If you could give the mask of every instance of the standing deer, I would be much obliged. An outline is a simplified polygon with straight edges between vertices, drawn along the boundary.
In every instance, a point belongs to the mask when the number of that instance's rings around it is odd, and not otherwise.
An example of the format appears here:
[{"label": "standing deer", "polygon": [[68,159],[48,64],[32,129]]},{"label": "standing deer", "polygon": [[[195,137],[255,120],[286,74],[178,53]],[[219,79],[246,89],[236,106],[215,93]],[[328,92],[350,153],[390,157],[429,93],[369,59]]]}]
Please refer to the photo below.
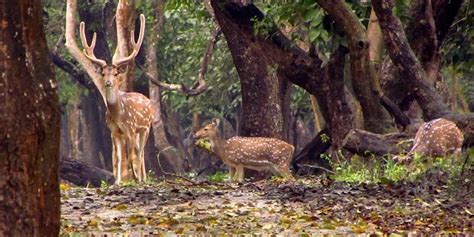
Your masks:
[{"label": "standing deer", "polygon": [[453,154],[456,156],[460,155],[464,138],[463,134],[454,122],[441,118],[440,118],[422,124],[416,133],[413,146],[407,155],[405,159],[398,157],[394,158],[397,160],[403,160],[410,161],[413,154],[417,153],[422,155],[431,156],[445,156],[449,154]]},{"label": "standing deer", "polygon": [[202,128],[193,135],[193,139],[209,139],[212,152],[219,158],[229,167],[230,176],[233,181],[243,182],[244,178],[244,168],[260,171],[265,170],[271,171],[273,174],[277,174],[289,179],[294,179],[289,168],[291,162],[293,158],[294,146],[278,139],[261,137],[233,137],[227,140],[220,137],[217,130],[219,123],[219,119],[214,119],[213,121]]},{"label": "standing deer", "polygon": [[[145,27],[145,18],[143,14],[139,16],[141,23],[138,41],[135,41],[134,30],[131,31],[131,44],[133,48],[131,54],[126,57],[114,59],[112,64],[108,65],[105,61],[96,57],[94,53],[94,49],[96,44],[96,34],[94,33],[91,44],[89,45],[86,38],[84,21],[80,25],[80,31],[81,41],[84,48],[83,53],[88,59],[99,67],[102,79],[105,85],[105,100],[107,108],[106,122],[111,132],[113,147],[113,173],[115,177],[115,184],[120,184],[122,176],[121,169],[123,159],[128,158],[131,163],[133,175],[139,182],[146,181],[146,173],[144,157],[144,149],[149,133],[150,127],[154,117],[155,109],[149,99],[140,93],[128,92],[124,92],[119,89],[120,83],[119,76],[124,73],[127,65],[134,60],[138,53],[143,42]],[[127,151],[127,157],[122,157],[123,151],[126,147]]]}]

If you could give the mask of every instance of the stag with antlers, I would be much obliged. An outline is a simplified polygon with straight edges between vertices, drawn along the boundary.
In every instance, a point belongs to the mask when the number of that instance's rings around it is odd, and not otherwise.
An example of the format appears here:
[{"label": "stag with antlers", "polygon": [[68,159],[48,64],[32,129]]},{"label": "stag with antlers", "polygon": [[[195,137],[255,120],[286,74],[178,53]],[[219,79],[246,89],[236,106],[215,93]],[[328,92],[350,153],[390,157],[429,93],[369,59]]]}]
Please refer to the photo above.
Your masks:
[{"label": "stag with antlers", "polygon": [[[120,89],[122,84],[127,78],[126,70],[128,65],[133,62],[138,53],[143,42],[145,30],[145,19],[144,15],[140,15],[140,30],[138,40],[135,40],[135,35],[132,29],[130,34],[132,51],[128,56],[122,56],[116,52],[110,65],[104,60],[97,58],[94,53],[94,49],[96,45],[97,37],[95,32],[89,45],[85,31],[85,23],[81,21],[80,28],[80,35],[82,44],[84,48],[81,52],[74,40],[74,15],[77,5],[75,0],[69,0],[67,7],[66,36],[66,45],[71,53],[84,68],[91,78],[99,90],[107,106],[106,122],[111,132],[113,150],[112,159],[115,184],[120,184],[123,175],[123,170],[128,168],[123,166],[122,162],[131,163],[132,171],[134,178],[141,182],[146,180],[146,172],[144,158],[144,149],[155,113],[155,109],[149,99],[140,93],[130,92],[125,92]],[[122,157],[126,148],[126,157]]]}]

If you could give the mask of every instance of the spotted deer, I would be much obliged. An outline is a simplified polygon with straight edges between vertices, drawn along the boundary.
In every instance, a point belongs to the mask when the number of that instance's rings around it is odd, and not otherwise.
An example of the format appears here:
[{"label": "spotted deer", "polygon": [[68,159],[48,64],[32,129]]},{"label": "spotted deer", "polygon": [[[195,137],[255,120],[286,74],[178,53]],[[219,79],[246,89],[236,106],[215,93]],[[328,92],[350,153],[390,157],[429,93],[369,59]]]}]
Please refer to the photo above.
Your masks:
[{"label": "spotted deer", "polygon": [[[144,156],[144,149],[149,133],[150,127],[154,117],[155,109],[149,99],[140,93],[121,91],[119,77],[126,72],[125,67],[136,57],[143,42],[145,27],[145,17],[141,14],[140,19],[141,23],[138,41],[135,41],[134,30],[131,31],[131,39],[132,51],[130,55],[120,58],[114,58],[111,65],[107,64],[105,60],[99,59],[95,56],[94,51],[96,43],[96,34],[94,33],[90,46],[86,38],[84,21],[80,25],[80,31],[81,41],[84,48],[83,53],[89,60],[98,66],[103,81],[105,85],[105,100],[107,108],[106,118],[106,122],[111,132],[113,147],[113,172],[115,179],[115,184],[120,184],[122,176],[122,160],[128,158],[131,164],[133,176],[140,182],[146,181],[146,172]],[[127,149],[127,157],[122,157],[124,149]]]},{"label": "spotted deer", "polygon": [[416,133],[413,146],[404,159],[399,157],[394,158],[397,160],[403,160],[407,161],[411,160],[413,155],[416,153],[427,156],[445,156],[453,153],[456,156],[460,155],[464,138],[463,134],[454,122],[441,118],[440,118],[422,124]]},{"label": "spotted deer", "polygon": [[243,182],[244,178],[244,168],[260,171],[266,170],[271,172],[276,175],[279,175],[285,178],[294,180],[289,168],[291,162],[293,158],[294,146],[278,139],[262,137],[233,137],[227,140],[222,138],[219,134],[217,128],[219,124],[219,119],[214,119],[211,123],[206,125],[193,135],[193,139],[208,139],[211,144],[211,151],[229,167],[230,177],[233,181]]}]

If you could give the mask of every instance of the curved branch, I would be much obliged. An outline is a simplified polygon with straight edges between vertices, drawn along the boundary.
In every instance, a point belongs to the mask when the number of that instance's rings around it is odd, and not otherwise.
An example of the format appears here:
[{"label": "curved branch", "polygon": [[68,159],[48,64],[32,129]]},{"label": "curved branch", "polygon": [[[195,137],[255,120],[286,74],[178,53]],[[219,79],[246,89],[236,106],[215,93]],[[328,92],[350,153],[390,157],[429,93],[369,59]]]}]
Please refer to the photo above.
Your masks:
[{"label": "curved branch", "polygon": [[190,87],[188,87],[183,84],[171,84],[160,81],[140,65],[139,64],[139,68],[143,71],[150,82],[158,86],[162,89],[167,90],[172,90],[180,92],[185,94],[188,96],[194,96],[198,95],[202,93],[208,89],[208,85],[204,79],[207,72],[208,66],[211,59],[216,45],[220,37],[221,33],[220,27],[216,26],[212,34],[208,45],[203,58],[202,61],[198,76],[196,80],[195,84]]}]

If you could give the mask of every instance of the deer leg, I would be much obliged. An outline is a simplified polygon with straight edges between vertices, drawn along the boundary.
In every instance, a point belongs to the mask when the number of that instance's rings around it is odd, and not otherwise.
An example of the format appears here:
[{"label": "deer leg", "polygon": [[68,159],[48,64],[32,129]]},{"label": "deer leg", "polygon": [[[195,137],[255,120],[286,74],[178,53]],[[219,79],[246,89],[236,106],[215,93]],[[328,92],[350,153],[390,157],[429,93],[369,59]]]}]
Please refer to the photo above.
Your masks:
[{"label": "deer leg", "polygon": [[243,165],[238,165],[236,168],[236,172],[237,180],[239,183],[243,183],[244,179],[244,169]]},{"label": "deer leg", "polygon": [[142,181],[141,178],[140,174],[139,176],[140,168],[140,163],[137,156],[137,148],[138,150],[136,139],[137,141],[136,134],[129,136],[127,136],[128,144],[128,155],[129,159],[131,162],[132,166],[132,170],[134,178],[140,182]]},{"label": "deer leg", "polygon": [[139,152],[140,168],[143,182],[144,181],[146,181],[147,177],[145,165],[144,149],[149,135],[150,128],[147,128],[147,129],[139,134]]},{"label": "deer leg", "polygon": [[231,166],[229,166],[229,178],[232,182],[233,181],[235,180],[236,168],[235,168]]},{"label": "deer leg", "polygon": [[278,171],[279,175],[286,179],[292,180],[296,180],[295,179],[291,173],[291,172],[288,166],[282,166],[278,168]]},{"label": "deer leg", "polygon": [[118,168],[117,163],[117,152],[116,150],[117,148],[115,140],[113,133],[111,136],[112,142],[112,156],[113,174],[113,175],[116,180],[118,176],[117,175]]},{"label": "deer leg", "polygon": [[117,170],[117,174],[115,182],[115,185],[119,185],[121,181],[122,172],[122,154],[123,144],[120,138],[119,138],[115,136],[114,135],[113,142],[115,145],[116,154],[117,166],[116,165]]}]

